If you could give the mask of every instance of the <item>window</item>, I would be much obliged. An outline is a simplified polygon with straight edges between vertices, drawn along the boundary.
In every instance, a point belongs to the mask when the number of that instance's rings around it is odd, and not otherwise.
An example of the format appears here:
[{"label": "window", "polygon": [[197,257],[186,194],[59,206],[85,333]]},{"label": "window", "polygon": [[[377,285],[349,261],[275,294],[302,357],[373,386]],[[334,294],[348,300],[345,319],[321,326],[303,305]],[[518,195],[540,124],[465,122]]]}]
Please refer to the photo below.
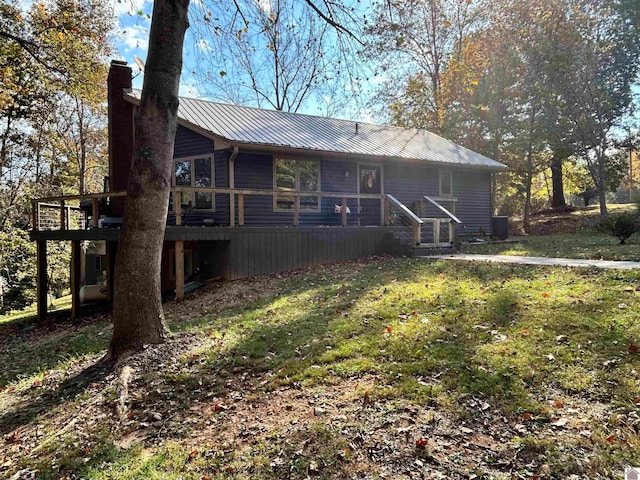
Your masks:
[{"label": "window", "polygon": [[[320,199],[317,193],[320,189],[320,166],[319,161],[313,160],[283,159],[275,159],[274,164],[274,190],[278,191],[274,199],[274,210],[293,210],[295,202],[295,196],[291,195],[287,195],[287,191],[300,191],[300,211],[320,211]],[[309,192],[309,195],[305,195],[304,192]]]},{"label": "window", "polygon": [[[214,165],[211,157],[193,157],[195,158],[174,159],[174,173],[173,184],[178,187],[211,188],[215,185],[214,180]],[[181,202],[185,208],[193,208],[203,210],[214,210],[214,206],[215,196],[210,192],[202,192],[193,191],[182,193]],[[173,210],[173,198],[170,198],[170,209]]]},{"label": "window", "polygon": [[452,179],[452,175],[450,171],[439,171],[439,194],[442,196],[453,196]]}]

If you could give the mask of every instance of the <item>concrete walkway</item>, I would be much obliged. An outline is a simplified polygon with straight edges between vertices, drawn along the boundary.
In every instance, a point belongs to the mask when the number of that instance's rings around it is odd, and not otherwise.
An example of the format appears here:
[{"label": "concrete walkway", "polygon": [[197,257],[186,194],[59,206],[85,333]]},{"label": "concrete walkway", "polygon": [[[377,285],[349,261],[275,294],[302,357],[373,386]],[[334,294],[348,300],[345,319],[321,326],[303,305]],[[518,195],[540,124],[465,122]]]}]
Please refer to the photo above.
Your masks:
[{"label": "concrete walkway", "polygon": [[590,260],[562,258],[533,257],[523,256],[489,255],[473,254],[454,254],[450,255],[443,255],[425,256],[420,258],[441,259],[463,261],[479,261],[525,265],[550,266],[570,267],[593,268],[629,270],[634,269],[640,269],[640,262],[624,261]]}]

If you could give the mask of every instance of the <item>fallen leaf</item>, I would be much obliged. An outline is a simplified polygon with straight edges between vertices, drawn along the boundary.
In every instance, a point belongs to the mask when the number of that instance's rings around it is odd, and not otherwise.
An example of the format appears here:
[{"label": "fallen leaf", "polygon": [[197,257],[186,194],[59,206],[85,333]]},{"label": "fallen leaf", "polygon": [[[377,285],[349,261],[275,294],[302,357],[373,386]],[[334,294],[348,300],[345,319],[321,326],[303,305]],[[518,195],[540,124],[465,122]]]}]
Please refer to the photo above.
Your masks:
[{"label": "fallen leaf", "polygon": [[552,404],[554,408],[560,409],[558,408],[563,408],[563,406],[564,406],[562,402],[558,400],[554,400]]},{"label": "fallen leaf", "polygon": [[387,333],[391,333],[393,332],[393,328],[390,326],[388,326],[386,327]]},{"label": "fallen leaf", "polygon": [[616,437],[613,434],[609,436],[606,439],[606,440],[608,443],[612,443],[614,442]]},{"label": "fallen leaf", "polygon": [[555,359],[554,355],[552,354],[548,354],[547,357],[549,361],[554,361]]},{"label": "fallen leaf", "polygon": [[566,335],[560,335],[556,337],[556,342],[558,342],[559,343],[568,341],[569,337]]},{"label": "fallen leaf", "polygon": [[542,297],[545,298],[549,297],[550,295],[548,293],[544,292],[543,294],[542,292]]},{"label": "fallen leaf", "polygon": [[416,441],[416,448],[421,449],[423,449],[427,446],[428,442],[427,440],[421,437],[417,440]]},{"label": "fallen leaf", "polygon": [[637,353],[639,349],[639,348],[637,345],[633,344],[629,344],[628,349],[629,352],[632,353]]},{"label": "fallen leaf", "polygon": [[554,419],[549,423],[553,426],[560,427],[565,427],[569,421],[568,418],[564,417],[560,417],[556,419]]},{"label": "fallen leaf", "polygon": [[527,412],[525,412],[522,416],[524,421],[529,421],[533,420],[533,415],[531,413]]},{"label": "fallen leaf", "polygon": [[528,336],[530,333],[529,329],[525,329],[522,331],[522,335],[524,336]]}]

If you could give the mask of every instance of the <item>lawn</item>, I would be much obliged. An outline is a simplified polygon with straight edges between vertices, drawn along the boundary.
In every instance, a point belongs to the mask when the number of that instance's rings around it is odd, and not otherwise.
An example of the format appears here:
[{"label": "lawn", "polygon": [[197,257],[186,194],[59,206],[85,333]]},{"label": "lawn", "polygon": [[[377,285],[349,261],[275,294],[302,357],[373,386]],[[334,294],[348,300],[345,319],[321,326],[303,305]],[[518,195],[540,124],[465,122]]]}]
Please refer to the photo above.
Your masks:
[{"label": "lawn", "polygon": [[592,230],[586,229],[576,233],[544,235],[515,236],[510,238],[510,242],[506,243],[464,244],[460,253],[466,253],[500,255],[511,255],[589,259],[640,261],[640,235],[636,234],[629,239],[625,245],[619,245],[619,240],[611,236],[602,234]]},{"label": "lawn", "polygon": [[[464,244],[461,253],[501,255],[513,255],[608,260],[640,261],[640,234],[636,233],[629,238],[626,245],[619,245],[619,239],[613,236],[604,234],[596,230],[594,226],[599,220],[599,209],[595,206],[565,212],[546,212],[532,216],[530,235],[512,235],[508,243],[494,243]],[[614,204],[608,206],[610,213],[615,214],[634,211],[637,207],[633,204]]]},{"label": "lawn", "polygon": [[208,286],[184,302],[166,304],[167,317],[176,336],[166,344],[148,349],[119,366],[100,363],[111,329],[108,316],[89,317],[75,323],[5,328],[0,355],[0,473],[18,478],[181,478],[185,479],[428,478],[621,478],[626,465],[640,465],[639,431],[640,381],[638,347],[640,340],[640,276],[630,272],[475,264],[454,264],[417,259],[375,258],[298,272]]}]

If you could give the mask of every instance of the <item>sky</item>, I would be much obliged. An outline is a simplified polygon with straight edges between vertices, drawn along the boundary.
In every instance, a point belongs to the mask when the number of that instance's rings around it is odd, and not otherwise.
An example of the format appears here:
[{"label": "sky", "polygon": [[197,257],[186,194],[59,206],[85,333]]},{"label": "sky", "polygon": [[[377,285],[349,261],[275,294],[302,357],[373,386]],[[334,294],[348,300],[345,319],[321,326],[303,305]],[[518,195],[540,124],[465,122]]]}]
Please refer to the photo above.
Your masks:
[{"label": "sky", "polygon": [[[153,4],[153,0],[115,0],[114,7],[117,19],[117,32],[115,43],[118,59],[125,61],[130,65],[134,73],[133,88],[142,88],[142,75],[139,68],[134,59],[137,55],[144,63],[146,58],[148,46],[148,34],[151,22],[150,18]],[[185,46],[183,56],[183,68],[180,86],[180,95],[198,98],[206,98],[206,90],[199,79],[194,74],[199,68],[194,59],[194,53],[199,45],[207,46],[207,40],[202,38],[192,27],[187,30],[185,38]],[[370,113],[359,108],[354,105],[351,109],[347,107],[343,112],[331,115],[341,118],[355,119],[372,123],[376,123]],[[318,105],[316,99],[309,98],[305,105],[298,113],[318,114],[323,110],[322,105]],[[190,15],[193,14],[194,8],[202,4],[200,0],[191,0]],[[269,0],[256,0],[263,9],[269,9]],[[370,84],[380,83],[381,79],[376,77]],[[368,0],[361,4],[370,4]]]}]

